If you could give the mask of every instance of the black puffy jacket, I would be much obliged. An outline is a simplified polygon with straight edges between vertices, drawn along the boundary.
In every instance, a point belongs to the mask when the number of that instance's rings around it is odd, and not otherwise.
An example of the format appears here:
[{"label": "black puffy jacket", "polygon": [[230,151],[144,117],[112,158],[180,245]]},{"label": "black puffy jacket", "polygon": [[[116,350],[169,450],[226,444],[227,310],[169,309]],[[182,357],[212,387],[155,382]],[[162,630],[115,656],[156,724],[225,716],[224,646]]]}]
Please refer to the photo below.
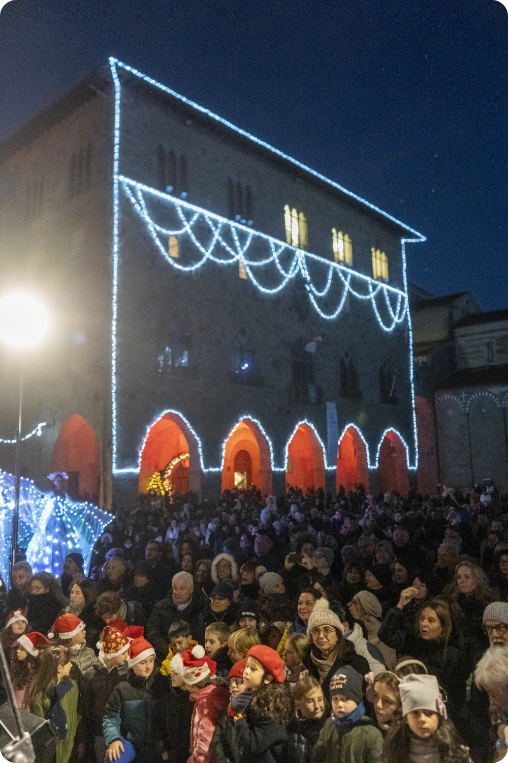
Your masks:
[{"label": "black puffy jacket", "polygon": [[294,718],[287,727],[287,733],[288,737],[285,760],[289,763],[312,763],[314,748],[326,719],[325,713],[321,719],[307,719]]},{"label": "black puffy jacket", "polygon": [[114,668],[109,672],[102,663],[98,662],[87,671],[83,677],[81,689],[82,693],[82,699],[83,719],[87,738],[94,736],[102,737],[103,733],[102,723],[106,705],[113,691],[120,682],[126,680],[129,671],[127,663]]}]

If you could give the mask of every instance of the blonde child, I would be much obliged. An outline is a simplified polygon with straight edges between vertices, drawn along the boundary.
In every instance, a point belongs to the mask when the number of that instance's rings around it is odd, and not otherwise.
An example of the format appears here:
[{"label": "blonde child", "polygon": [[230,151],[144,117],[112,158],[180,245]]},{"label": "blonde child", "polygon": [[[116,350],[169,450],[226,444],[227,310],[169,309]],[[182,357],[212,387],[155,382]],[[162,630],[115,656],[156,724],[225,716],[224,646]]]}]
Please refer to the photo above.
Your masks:
[{"label": "blonde child", "polygon": [[285,667],[286,682],[290,685],[290,689],[294,689],[296,683],[302,675],[308,674],[302,662],[305,650],[309,644],[309,640],[304,634],[298,633],[287,635],[284,651],[282,655]]},{"label": "blonde child", "polygon": [[216,664],[216,675],[219,677],[227,677],[233,664],[228,654],[228,640],[231,634],[229,627],[223,623],[218,622],[208,625],[205,631],[205,652]]},{"label": "blonde child", "polygon": [[233,664],[247,657],[247,654],[250,648],[261,643],[260,637],[258,633],[252,633],[247,627],[236,631],[231,634],[228,639],[228,654]]}]

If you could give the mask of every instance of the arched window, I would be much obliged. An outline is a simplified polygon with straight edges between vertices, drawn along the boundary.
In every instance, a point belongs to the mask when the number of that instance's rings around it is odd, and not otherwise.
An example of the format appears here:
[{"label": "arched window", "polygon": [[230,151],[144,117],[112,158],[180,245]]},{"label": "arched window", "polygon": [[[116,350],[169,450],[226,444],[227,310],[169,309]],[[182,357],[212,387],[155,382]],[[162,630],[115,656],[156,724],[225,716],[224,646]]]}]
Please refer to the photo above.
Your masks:
[{"label": "arched window", "polygon": [[353,359],[349,357],[347,352],[344,357],[341,358],[339,365],[339,374],[340,396],[353,399],[358,399],[362,397],[362,393],[360,388],[357,369]]},{"label": "arched window", "polygon": [[170,257],[175,258],[179,258],[179,242],[177,237],[173,235],[169,236],[168,248],[168,252]]},{"label": "arched window", "polygon": [[307,219],[303,212],[299,212],[294,208],[290,209],[289,205],[285,205],[284,210],[284,217],[286,240],[287,243],[296,248],[303,249],[307,249],[308,245],[308,230]]},{"label": "arched window", "polygon": [[372,256],[372,262],[373,278],[377,280],[381,279],[387,281],[389,276],[388,263],[387,255],[379,249],[371,248]]},{"label": "arched window", "polygon": [[350,236],[346,233],[344,235],[342,231],[338,231],[334,227],[332,230],[332,246],[335,262],[351,265],[353,264],[353,257],[352,242]]},{"label": "arched window", "polygon": [[380,402],[387,404],[398,404],[399,400],[396,391],[396,372],[391,370],[387,363],[384,362],[379,371]]}]

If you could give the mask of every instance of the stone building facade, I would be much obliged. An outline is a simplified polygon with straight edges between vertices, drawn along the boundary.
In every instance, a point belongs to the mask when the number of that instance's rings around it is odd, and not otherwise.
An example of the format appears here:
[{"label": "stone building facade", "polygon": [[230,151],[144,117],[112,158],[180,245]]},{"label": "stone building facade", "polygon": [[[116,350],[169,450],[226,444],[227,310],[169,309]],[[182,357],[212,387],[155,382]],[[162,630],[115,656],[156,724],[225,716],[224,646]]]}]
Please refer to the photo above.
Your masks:
[{"label": "stone building facade", "polygon": [[492,480],[500,492],[508,492],[508,310],[482,312],[470,292],[436,298],[412,287],[411,296],[414,336],[415,381],[419,444],[418,482],[421,488],[433,492],[437,483],[465,488]]},{"label": "stone building facade", "polygon": [[[252,136],[122,64],[113,61],[46,110],[0,147],[0,259],[6,286],[36,289],[52,308],[53,326],[50,342],[23,360],[26,392],[25,428],[46,421],[41,436],[23,443],[23,472],[41,482],[51,467],[68,470],[75,495],[99,496],[105,506],[145,489],[159,480],[174,490],[189,488],[210,496],[224,488],[254,483],[266,493],[279,492],[286,483],[334,488],[361,481],[373,487],[406,489],[417,461],[405,252],[422,236],[399,221]],[[2,350],[3,418],[9,431],[14,427],[16,378],[13,361]],[[1,464],[12,469],[12,447],[0,443]]]}]

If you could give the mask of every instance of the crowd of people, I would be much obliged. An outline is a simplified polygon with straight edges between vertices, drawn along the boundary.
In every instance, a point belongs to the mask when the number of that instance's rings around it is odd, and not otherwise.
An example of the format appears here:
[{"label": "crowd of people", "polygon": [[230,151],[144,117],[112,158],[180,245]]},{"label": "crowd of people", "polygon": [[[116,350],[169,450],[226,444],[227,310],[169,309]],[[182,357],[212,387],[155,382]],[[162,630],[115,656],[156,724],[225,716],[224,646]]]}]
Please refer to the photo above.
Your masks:
[{"label": "crowd of people", "polygon": [[28,562],[17,561],[9,589],[0,591],[3,644],[18,706],[48,720],[53,736],[36,758],[43,763],[120,761],[142,763],[427,763],[492,763],[508,753],[508,502],[491,490],[472,490],[466,494],[444,488],[439,496],[368,494],[360,487],[331,496],[319,491],[288,488],[285,496],[264,498],[255,490],[225,492],[217,502],[142,496],[131,509],[120,508],[94,549],[91,570],[84,570],[80,552],[68,554],[59,579],[44,571],[33,575]]}]

